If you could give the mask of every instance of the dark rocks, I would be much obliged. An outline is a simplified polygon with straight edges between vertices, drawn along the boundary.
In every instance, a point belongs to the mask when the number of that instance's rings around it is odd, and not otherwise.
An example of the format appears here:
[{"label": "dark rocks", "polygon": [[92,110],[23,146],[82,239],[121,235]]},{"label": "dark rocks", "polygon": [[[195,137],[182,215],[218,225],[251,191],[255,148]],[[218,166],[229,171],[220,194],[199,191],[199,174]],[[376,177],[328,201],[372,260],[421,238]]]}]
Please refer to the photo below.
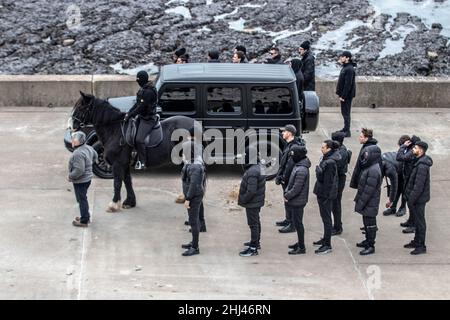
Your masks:
[{"label": "dark rocks", "polygon": [[[247,47],[249,57],[259,62],[265,60],[268,49],[274,44],[281,48],[284,57],[297,54],[298,45],[306,39],[310,40],[319,65],[334,65],[337,53],[345,47],[354,52],[358,65],[358,75],[446,75],[450,74],[448,62],[448,38],[442,35],[442,25],[437,22],[429,27],[418,18],[407,13],[400,13],[393,17],[383,14],[376,16],[368,0],[331,0],[327,1],[293,0],[270,1],[260,0],[216,0],[209,5],[203,0],[178,1],[168,4],[167,0],[144,1],[98,0],[80,5],[81,21],[75,27],[68,23],[67,9],[70,4],[63,2],[2,0],[0,12],[0,73],[59,73],[76,74],[115,73],[111,65],[119,64],[125,70],[152,62],[158,65],[171,62],[171,52],[182,46],[186,47],[192,62],[206,61],[206,51],[216,48],[222,52],[222,61],[230,61],[233,47],[240,43]],[[314,51],[314,46],[323,35],[338,30],[338,39],[328,42],[330,47]],[[192,19],[185,19],[179,14],[167,14],[165,10],[182,6],[188,9]],[[243,23],[243,30],[239,32],[229,28],[229,24],[239,20]],[[339,31],[345,24],[354,21],[361,21],[352,30]],[[393,54],[380,55],[387,45]],[[287,32],[298,32],[288,37],[282,37]],[[274,43],[276,35],[281,38]]]}]

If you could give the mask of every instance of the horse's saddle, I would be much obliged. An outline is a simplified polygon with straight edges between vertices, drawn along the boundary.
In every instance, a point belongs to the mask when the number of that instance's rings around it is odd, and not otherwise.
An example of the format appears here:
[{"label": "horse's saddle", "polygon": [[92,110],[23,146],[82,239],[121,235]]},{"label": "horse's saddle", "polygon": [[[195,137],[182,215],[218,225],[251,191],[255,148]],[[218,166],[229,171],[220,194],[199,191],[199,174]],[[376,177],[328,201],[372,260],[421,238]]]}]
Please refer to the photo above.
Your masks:
[{"label": "horse's saddle", "polygon": [[133,118],[128,120],[124,125],[124,133],[123,133],[125,141],[129,146],[135,147],[136,143],[136,137],[138,133],[145,136],[144,142],[146,148],[151,148],[156,147],[162,142],[163,138],[163,134],[159,116],[157,116],[156,120],[146,120],[142,118]]}]

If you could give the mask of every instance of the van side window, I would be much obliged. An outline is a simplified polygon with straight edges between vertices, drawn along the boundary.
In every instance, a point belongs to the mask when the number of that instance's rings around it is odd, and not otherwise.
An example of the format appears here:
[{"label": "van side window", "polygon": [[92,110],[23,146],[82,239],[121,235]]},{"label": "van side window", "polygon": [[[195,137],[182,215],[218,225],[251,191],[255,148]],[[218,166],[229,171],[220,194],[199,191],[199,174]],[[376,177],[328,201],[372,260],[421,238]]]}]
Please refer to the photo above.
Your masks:
[{"label": "van side window", "polygon": [[217,113],[240,114],[242,109],[241,92],[241,88],[229,87],[208,87],[207,92],[207,109],[208,113]]},{"label": "van side window", "polygon": [[188,113],[194,113],[196,110],[196,89],[193,87],[166,87],[162,93],[159,99],[159,104],[161,107],[163,113],[175,113],[179,114]]},{"label": "van side window", "polygon": [[251,92],[253,110],[253,114],[291,114],[293,111],[292,99],[290,90],[288,88],[274,87],[252,87]]}]

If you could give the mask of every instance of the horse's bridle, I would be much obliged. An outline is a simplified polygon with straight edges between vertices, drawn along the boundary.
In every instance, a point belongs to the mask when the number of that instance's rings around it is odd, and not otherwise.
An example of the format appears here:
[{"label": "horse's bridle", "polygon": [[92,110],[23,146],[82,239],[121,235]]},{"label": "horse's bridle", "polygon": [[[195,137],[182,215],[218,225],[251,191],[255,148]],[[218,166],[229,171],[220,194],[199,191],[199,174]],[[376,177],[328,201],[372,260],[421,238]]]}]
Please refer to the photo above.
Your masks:
[{"label": "horse's bridle", "polygon": [[93,98],[89,104],[88,104],[86,108],[87,112],[84,112],[81,118],[79,118],[75,116],[72,114],[72,118],[77,121],[79,122],[79,127],[82,128],[89,127],[93,127],[94,125],[95,124],[90,124],[86,125],[85,123],[90,119],[90,117],[94,110],[90,109],[95,107],[94,103],[94,99]]}]

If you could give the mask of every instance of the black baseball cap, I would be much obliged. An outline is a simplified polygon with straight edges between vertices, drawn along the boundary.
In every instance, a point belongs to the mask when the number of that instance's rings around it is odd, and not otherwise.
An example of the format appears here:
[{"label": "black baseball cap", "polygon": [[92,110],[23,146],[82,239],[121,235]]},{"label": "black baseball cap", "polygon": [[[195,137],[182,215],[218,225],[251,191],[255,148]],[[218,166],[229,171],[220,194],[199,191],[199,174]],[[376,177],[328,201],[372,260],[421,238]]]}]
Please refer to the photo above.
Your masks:
[{"label": "black baseball cap", "polygon": [[279,129],[282,131],[286,131],[290,132],[294,135],[296,134],[297,130],[295,126],[290,124],[289,124]]},{"label": "black baseball cap", "polygon": [[352,55],[350,51],[342,51],[340,55],[338,56],[342,57],[343,56],[348,58],[352,58]]}]

